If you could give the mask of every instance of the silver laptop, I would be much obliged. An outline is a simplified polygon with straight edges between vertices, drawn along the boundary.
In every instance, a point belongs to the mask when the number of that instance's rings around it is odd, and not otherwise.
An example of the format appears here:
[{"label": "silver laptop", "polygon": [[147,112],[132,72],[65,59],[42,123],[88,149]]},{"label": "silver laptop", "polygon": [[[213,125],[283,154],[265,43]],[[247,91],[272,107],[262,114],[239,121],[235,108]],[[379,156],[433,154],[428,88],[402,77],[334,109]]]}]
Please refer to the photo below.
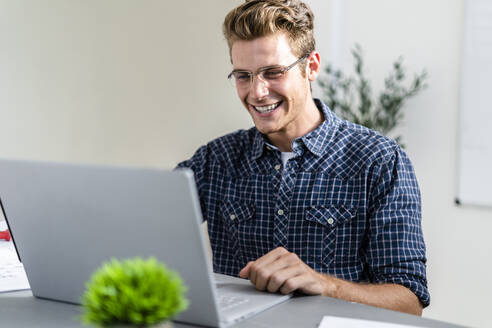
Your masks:
[{"label": "silver laptop", "polygon": [[4,160],[0,160],[0,201],[20,258],[25,268],[32,291],[36,297],[78,304],[92,272],[110,258],[155,257],[180,274],[188,288],[187,296],[190,301],[189,308],[177,317],[176,321],[215,327],[226,326],[287,300],[289,296],[256,291],[248,281],[238,278],[213,274],[201,226],[202,217],[192,172],[188,170],[168,171],[164,170]]}]

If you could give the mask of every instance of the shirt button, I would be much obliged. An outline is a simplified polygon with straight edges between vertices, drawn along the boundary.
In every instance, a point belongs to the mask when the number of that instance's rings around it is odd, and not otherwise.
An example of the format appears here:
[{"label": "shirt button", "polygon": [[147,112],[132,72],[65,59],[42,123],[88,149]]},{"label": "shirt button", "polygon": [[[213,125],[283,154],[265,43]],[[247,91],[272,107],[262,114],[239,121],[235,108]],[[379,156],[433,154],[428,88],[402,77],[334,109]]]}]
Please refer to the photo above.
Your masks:
[{"label": "shirt button", "polygon": [[334,219],[330,217],[327,222],[328,222],[329,225],[333,225],[334,221]]},{"label": "shirt button", "polygon": [[278,170],[276,171],[280,170],[281,166],[282,165],[278,164],[274,166],[275,170]]},{"label": "shirt button", "polygon": [[283,215],[284,213],[285,212],[281,209],[279,209],[277,213],[279,214],[277,215]]},{"label": "shirt button", "polygon": [[231,220],[233,220],[237,217],[233,214],[231,214],[230,217]]}]

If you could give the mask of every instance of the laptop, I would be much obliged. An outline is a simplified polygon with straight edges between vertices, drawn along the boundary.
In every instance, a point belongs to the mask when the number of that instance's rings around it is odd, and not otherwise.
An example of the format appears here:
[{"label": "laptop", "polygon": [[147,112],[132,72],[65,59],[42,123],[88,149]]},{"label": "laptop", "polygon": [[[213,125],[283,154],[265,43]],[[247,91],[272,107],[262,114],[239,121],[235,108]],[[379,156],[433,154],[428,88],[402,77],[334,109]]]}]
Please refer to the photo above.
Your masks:
[{"label": "laptop", "polygon": [[190,302],[189,308],[177,317],[175,321],[214,327],[224,327],[261,312],[287,300],[290,296],[257,291],[249,281],[239,278],[213,274],[210,259],[201,227],[202,217],[193,174],[190,170],[169,170],[55,163],[9,160],[0,160],[0,198],[3,212],[12,235],[19,257],[23,264],[34,296],[41,298],[79,304],[87,282],[94,271],[111,258],[123,259],[138,256],[146,258],[152,256],[165,263],[167,267],[179,273],[188,288],[187,297]]}]

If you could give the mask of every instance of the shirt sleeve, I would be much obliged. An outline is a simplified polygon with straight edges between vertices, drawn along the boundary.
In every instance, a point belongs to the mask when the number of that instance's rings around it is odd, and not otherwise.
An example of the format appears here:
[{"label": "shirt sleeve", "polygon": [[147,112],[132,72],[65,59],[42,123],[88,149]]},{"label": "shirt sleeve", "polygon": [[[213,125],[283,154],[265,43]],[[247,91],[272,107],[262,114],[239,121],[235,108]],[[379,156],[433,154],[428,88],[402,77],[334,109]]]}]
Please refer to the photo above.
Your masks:
[{"label": "shirt sleeve", "polygon": [[364,252],[368,266],[369,276],[372,282],[379,283],[394,283],[402,285],[410,289],[420,300],[424,308],[430,304],[430,297],[427,286],[425,245],[421,225],[421,200],[419,188],[411,162],[403,151],[398,147],[391,158],[378,166],[373,172],[376,183],[373,187],[371,201],[369,209],[369,233],[367,247]]},{"label": "shirt sleeve", "polygon": [[205,206],[206,202],[206,196],[209,184],[209,177],[208,173],[209,161],[209,151],[207,145],[200,147],[190,159],[181,162],[177,165],[175,169],[190,168],[194,173],[194,178],[196,183],[199,196],[202,213],[204,221],[207,221],[207,207]]}]

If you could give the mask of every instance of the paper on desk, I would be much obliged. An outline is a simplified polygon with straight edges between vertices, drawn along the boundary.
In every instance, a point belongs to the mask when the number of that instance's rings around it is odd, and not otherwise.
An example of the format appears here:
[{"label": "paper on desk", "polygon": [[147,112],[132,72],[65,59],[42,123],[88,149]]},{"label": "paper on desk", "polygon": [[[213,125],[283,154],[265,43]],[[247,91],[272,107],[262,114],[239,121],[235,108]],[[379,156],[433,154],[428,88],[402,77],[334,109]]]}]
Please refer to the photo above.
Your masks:
[{"label": "paper on desk", "polygon": [[419,328],[418,326],[414,326],[390,323],[384,322],[355,319],[349,318],[328,316],[324,316],[318,328],[334,328],[332,327],[341,328]]},{"label": "paper on desk", "polygon": [[[19,261],[12,241],[0,240],[0,292],[4,292],[31,289],[23,266]],[[0,221],[0,230],[2,231],[7,229],[6,223],[4,221]]]}]

